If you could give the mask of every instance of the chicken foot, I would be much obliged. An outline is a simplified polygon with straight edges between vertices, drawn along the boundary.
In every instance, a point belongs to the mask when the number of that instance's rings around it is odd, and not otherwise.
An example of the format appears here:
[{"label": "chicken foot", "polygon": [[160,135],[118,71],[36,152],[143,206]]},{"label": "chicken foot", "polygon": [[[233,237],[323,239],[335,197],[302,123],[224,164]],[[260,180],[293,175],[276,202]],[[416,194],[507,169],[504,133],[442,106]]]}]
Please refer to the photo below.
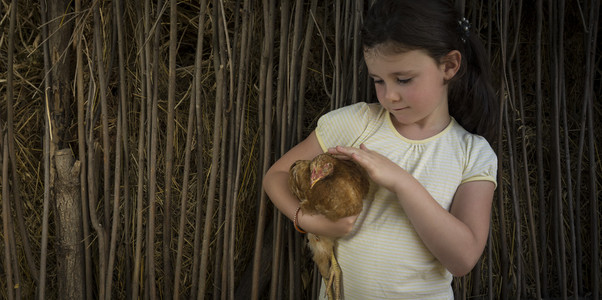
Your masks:
[{"label": "chicken foot", "polygon": [[[333,252],[331,252],[331,261],[328,280],[326,284],[326,293],[328,296],[329,300],[333,300],[333,299],[337,300],[341,299],[341,277],[342,273],[339,265]],[[333,297],[333,293],[332,289],[334,285],[334,299]]]}]

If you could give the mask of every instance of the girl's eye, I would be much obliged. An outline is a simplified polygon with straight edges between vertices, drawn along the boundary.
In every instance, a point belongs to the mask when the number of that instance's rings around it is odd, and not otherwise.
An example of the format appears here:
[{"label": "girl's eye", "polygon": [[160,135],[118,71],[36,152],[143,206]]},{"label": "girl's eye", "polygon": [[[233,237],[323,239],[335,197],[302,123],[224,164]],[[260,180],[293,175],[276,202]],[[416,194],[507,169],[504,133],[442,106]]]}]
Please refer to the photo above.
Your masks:
[{"label": "girl's eye", "polygon": [[374,84],[379,85],[384,83],[384,81],[379,79],[373,79],[374,83]]},{"label": "girl's eye", "polygon": [[397,79],[398,83],[402,84],[406,84],[410,82],[412,79],[410,78],[408,79]]}]

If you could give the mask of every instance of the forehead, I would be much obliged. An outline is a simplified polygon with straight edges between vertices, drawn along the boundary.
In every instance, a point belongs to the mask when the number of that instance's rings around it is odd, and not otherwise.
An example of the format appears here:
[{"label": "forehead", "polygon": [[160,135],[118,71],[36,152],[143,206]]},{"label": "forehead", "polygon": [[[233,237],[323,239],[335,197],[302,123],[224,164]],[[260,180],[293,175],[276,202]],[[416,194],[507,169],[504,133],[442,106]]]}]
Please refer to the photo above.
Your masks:
[{"label": "forehead", "polygon": [[416,71],[430,66],[437,65],[434,59],[427,55],[425,51],[419,50],[411,50],[400,52],[388,51],[382,48],[372,48],[364,50],[364,58],[367,66],[370,73],[374,74],[396,72],[403,72]]}]

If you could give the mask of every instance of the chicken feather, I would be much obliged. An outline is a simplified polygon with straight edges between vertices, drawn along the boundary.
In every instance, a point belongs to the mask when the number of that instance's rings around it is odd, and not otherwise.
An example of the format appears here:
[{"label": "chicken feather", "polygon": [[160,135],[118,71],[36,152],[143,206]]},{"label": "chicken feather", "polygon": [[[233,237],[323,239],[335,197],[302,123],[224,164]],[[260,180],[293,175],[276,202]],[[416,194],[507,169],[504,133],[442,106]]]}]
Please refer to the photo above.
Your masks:
[{"label": "chicken feather", "polygon": [[[359,214],[363,207],[363,199],[369,191],[369,181],[367,175],[363,169],[353,161],[338,159],[329,153],[324,153],[317,156],[312,160],[299,160],[291,166],[289,174],[289,186],[291,191],[300,201],[301,210],[305,214],[321,214],[333,221],[346,217]],[[340,289],[341,271],[333,251],[337,240],[331,238],[308,233],[308,243],[313,255],[313,259],[326,284],[326,292],[329,299],[340,299],[341,295]]]}]

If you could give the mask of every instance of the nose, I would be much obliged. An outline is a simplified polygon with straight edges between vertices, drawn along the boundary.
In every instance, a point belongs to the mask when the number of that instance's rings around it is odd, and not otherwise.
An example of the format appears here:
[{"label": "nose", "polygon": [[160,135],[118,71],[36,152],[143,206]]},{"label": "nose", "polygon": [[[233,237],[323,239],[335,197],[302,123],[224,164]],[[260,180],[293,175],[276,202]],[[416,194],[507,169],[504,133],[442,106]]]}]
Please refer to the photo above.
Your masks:
[{"label": "nose", "polygon": [[391,85],[387,85],[389,86],[385,86],[385,91],[384,95],[386,100],[393,102],[396,102],[401,100],[401,95],[397,89],[393,86]]}]

